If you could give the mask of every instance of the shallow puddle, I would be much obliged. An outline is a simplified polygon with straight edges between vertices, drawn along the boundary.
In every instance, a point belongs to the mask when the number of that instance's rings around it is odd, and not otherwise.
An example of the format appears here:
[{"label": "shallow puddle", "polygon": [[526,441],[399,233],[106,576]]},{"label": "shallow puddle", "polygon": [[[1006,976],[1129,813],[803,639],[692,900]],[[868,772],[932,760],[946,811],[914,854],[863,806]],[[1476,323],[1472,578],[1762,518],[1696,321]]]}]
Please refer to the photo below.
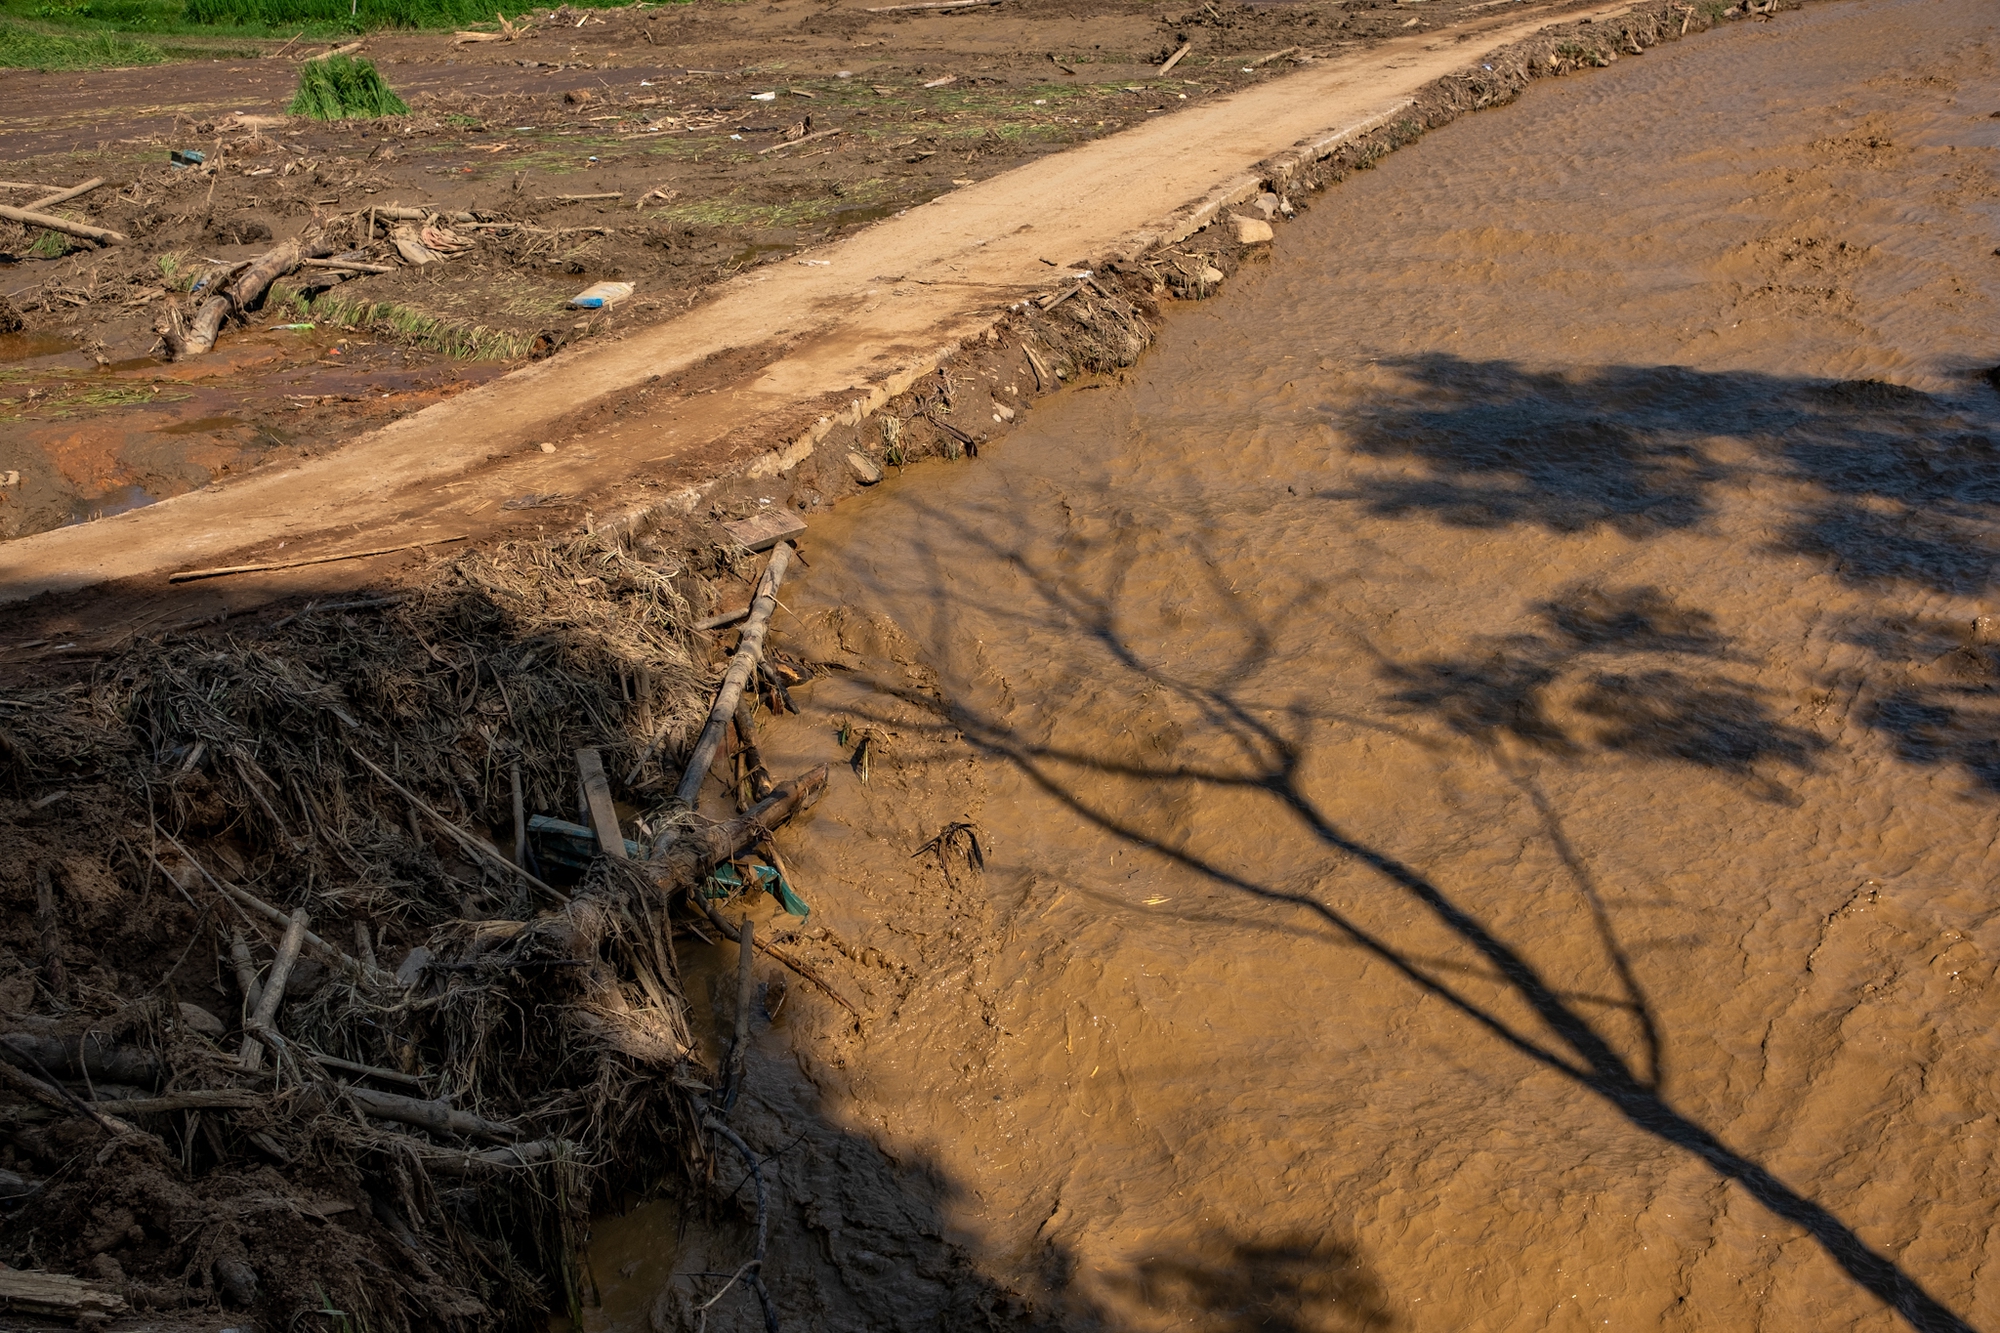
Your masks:
[{"label": "shallow puddle", "polygon": [[22,332],[0,334],[0,364],[9,364],[59,355],[74,350],[77,345],[75,341],[55,334]]},{"label": "shallow puddle", "polygon": [[[1442,130],[1326,195],[1212,303],[1179,307],[1124,389],[1057,398],[976,463],[923,468],[817,520],[779,628],[795,650],[842,663],[764,746],[778,772],[872,746],[869,781],[848,767],[785,854],[874,1017],[861,1040],[827,1006],[763,1032],[738,1127],[777,1163],[770,1283],[781,1307],[828,1329],[1008,1325],[1140,1329],[1971,1328],[2000,1320],[1991,1223],[2000,1135],[1995,824],[2000,792],[2000,397],[1983,376],[1995,355],[2000,78],[1989,13],[1972,0],[1830,4],[1660,50]],[[743,1236],[650,1211],[599,1225],[609,1326],[672,1328],[742,1260]],[[708,1329],[761,1326],[740,1290],[708,1312]],[[983,873],[964,840],[924,848],[955,822],[976,825]]]}]

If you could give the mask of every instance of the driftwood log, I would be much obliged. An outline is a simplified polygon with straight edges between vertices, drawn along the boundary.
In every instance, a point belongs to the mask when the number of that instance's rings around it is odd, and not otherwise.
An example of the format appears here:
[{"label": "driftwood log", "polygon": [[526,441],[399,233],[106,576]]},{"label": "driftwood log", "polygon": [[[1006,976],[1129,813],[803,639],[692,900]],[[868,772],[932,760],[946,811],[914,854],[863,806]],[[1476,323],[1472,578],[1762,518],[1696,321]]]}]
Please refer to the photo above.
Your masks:
[{"label": "driftwood log", "polygon": [[159,1060],[152,1053],[137,1048],[116,1046],[96,1036],[57,1036],[20,1032],[0,1035],[0,1060],[22,1068],[43,1067],[55,1074],[139,1086],[157,1086],[160,1074]]},{"label": "driftwood log", "polygon": [[86,1281],[72,1276],[35,1271],[6,1269],[0,1271],[0,1309],[27,1315],[49,1316],[77,1320],[101,1320],[124,1313],[128,1308],[126,1300],[108,1285]]},{"label": "driftwood log", "polygon": [[292,239],[273,248],[244,267],[221,293],[205,301],[185,329],[167,334],[168,349],[176,359],[211,352],[224,320],[232,314],[243,316],[261,300],[274,280],[296,269],[308,258],[327,258],[335,252],[335,246],[323,239]]}]

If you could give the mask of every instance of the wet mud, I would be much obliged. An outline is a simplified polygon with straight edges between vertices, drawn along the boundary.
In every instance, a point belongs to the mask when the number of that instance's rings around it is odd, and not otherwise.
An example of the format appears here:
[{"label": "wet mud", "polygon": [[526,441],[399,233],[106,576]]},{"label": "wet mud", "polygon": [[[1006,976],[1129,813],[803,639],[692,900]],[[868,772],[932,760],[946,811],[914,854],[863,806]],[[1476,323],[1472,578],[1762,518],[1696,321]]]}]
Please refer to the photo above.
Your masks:
[{"label": "wet mud", "polygon": [[[767,926],[837,972],[863,1020],[764,973],[740,1130],[775,1165],[773,1252],[763,1274],[783,1309],[816,1326],[1278,1329],[1966,1329],[2000,1322],[1990,1203],[1997,1185],[1995,817],[2000,808],[2000,397],[1994,389],[2000,74],[1989,17],[1971,0],[1864,0],[1671,47],[1597,78],[1543,85],[1513,109],[1454,123],[1331,192],[1214,300],[1178,311],[1134,370],[1054,399],[976,460],[925,465],[816,521],[778,626],[788,649],[827,668],[761,739],[774,771],[827,759],[848,765],[788,857],[813,916]],[[747,1213],[688,1217],[656,1204],[596,1226],[594,1328],[686,1328],[742,1252]],[[724,948],[690,962],[698,1032],[727,1021]],[[701,1314],[710,1330],[759,1326],[741,1290]]]}]

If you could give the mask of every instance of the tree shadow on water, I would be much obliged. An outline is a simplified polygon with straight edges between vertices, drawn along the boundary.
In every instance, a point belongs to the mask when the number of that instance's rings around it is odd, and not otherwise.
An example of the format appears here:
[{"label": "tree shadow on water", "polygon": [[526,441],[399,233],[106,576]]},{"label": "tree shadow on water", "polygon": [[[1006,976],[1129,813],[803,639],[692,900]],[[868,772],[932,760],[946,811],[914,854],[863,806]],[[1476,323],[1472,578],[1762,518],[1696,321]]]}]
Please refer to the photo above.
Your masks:
[{"label": "tree shadow on water", "polygon": [[1220,1239],[1210,1251],[1150,1257],[1137,1263],[1130,1274],[1111,1284],[1151,1310],[1175,1313],[1197,1333],[1365,1333],[1395,1329],[1385,1288],[1366,1268],[1354,1246],[1326,1238],[1283,1236],[1252,1241]]},{"label": "tree shadow on water", "polygon": [[1958,768],[1985,794],[2000,795],[2000,642],[2000,626],[1988,621],[1973,622],[1883,617],[1848,624],[1845,638],[1887,662],[1906,664],[1900,677],[1887,687],[1873,691],[1859,709],[1859,720],[1887,738],[1897,759],[1926,768]]},{"label": "tree shadow on water", "polygon": [[[1805,771],[1826,745],[1816,734],[1778,719],[1766,690],[1716,673],[1712,665],[1732,660],[1729,644],[1706,611],[1680,605],[1658,587],[1607,588],[1581,583],[1534,608],[1544,628],[1497,638],[1458,656],[1398,663],[1371,648],[1392,691],[1387,701],[1394,710],[1429,715],[1458,734],[1488,746],[1504,735],[1532,749],[1555,755],[1577,755],[1589,747],[1645,758],[1682,761],[1749,779],[1767,799],[1789,800],[1789,793],[1767,773],[1772,764]],[[1601,664],[1648,658],[1641,670],[1618,670]],[[1594,735],[1585,735],[1581,724],[1587,718],[1595,723]]]},{"label": "tree shadow on water", "polygon": [[1773,551],[1812,557],[1857,586],[1906,585],[1965,595],[1992,587],[2000,571],[1993,521],[2000,516],[2000,458],[1991,390],[1982,383],[1961,401],[1877,381],[1825,381],[1663,366],[1613,366],[1547,372],[1437,354],[1381,361],[1407,381],[1381,401],[1337,414],[1356,455],[1420,468],[1365,477],[1324,497],[1359,502],[1378,515],[1425,514],[1454,526],[1481,528],[1528,526],[1564,534],[1603,529],[1641,540],[1699,526],[1718,516],[1724,490],[1762,479],[1790,483],[1800,491],[1770,544]]},{"label": "tree shadow on water", "polygon": [[[1637,1020],[1639,1051],[1601,1022],[1597,1004],[1566,990],[1446,883],[1351,829],[1309,787],[1312,755],[1296,726],[1335,718],[1263,701],[1251,683],[1276,664],[1281,618],[1317,610],[1302,593],[1265,622],[1245,624],[1237,659],[1185,675],[1155,662],[1121,629],[1121,572],[1094,589],[1072,575],[1074,551],[1048,563],[968,525],[965,514],[918,513],[916,522],[949,538],[919,550],[913,568],[941,571],[972,547],[1018,571],[1033,591],[1027,600],[983,609],[1079,658],[1073,670],[1113,694],[1170,696],[1220,743],[1221,760],[1125,757],[1015,726],[1012,718],[877,679],[875,688],[935,713],[938,730],[962,736],[993,760],[1010,766],[1081,820],[1249,901],[1296,910],[1454,1012],[1493,1042],[1595,1096],[1643,1134],[1694,1156],[1774,1214],[1801,1228],[1850,1279],[1925,1333],[1965,1333],[1971,1326],[1834,1212],[1791,1186],[1675,1105],[1665,1091],[1659,1024],[1589,872],[1530,770],[1503,762],[1502,736],[1546,755],[1610,749],[1641,761],[1691,764],[1753,779],[1771,768],[1808,769],[1825,745],[1815,734],[1777,719],[1770,700],[1754,687],[1718,673],[1732,664],[1732,645],[1710,617],[1655,588],[1574,588],[1535,609],[1536,628],[1498,639],[1461,658],[1402,663],[1375,653],[1394,709],[1427,716],[1487,749],[1535,804],[1551,843],[1574,878],[1624,993],[1616,1005]],[[1443,929],[1510,1003],[1489,1002],[1458,978],[1468,970],[1421,957],[1347,910],[1261,876],[1256,865],[1204,851],[1182,832],[1156,828],[1120,792],[1164,787],[1193,792],[1192,801],[1246,795],[1266,806],[1259,819],[1290,828],[1293,840],[1361,869],[1387,897]],[[1240,1255],[1212,1273],[1206,1264],[1163,1263],[1135,1280],[1156,1290],[1203,1291],[1216,1329],[1307,1327],[1283,1306],[1260,1307],[1245,1294],[1248,1265]],[[1215,623],[1256,622],[1258,616],[1211,572]],[[961,592],[938,572],[932,591],[942,625]],[[1189,570],[1220,568],[1193,536],[1183,554]],[[1261,1262],[1292,1264],[1288,1239]]]}]

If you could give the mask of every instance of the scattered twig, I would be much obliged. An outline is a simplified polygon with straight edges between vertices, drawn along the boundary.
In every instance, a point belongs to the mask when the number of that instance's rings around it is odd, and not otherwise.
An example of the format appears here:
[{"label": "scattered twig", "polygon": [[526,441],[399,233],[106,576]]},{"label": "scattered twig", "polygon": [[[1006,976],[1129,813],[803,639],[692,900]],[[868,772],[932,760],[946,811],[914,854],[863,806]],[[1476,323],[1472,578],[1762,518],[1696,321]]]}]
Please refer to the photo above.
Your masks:
[{"label": "scattered twig", "polygon": [[466,534],[451,537],[428,539],[385,548],[292,560],[176,572],[168,577],[171,584],[244,573],[275,571],[377,556],[467,540]]},{"label": "scattered twig", "polygon": [[842,128],[835,127],[804,135],[797,139],[775,144],[756,150],[758,155],[774,152],[794,147],[842,133]]},{"label": "scattered twig", "polygon": [[405,788],[359,751],[350,746],[349,751],[358,761],[440,827],[446,834],[477,859],[482,860],[516,877],[559,903],[568,904],[569,897],[544,882],[524,868],[513,864],[483,841],[464,832],[444,816]]}]

